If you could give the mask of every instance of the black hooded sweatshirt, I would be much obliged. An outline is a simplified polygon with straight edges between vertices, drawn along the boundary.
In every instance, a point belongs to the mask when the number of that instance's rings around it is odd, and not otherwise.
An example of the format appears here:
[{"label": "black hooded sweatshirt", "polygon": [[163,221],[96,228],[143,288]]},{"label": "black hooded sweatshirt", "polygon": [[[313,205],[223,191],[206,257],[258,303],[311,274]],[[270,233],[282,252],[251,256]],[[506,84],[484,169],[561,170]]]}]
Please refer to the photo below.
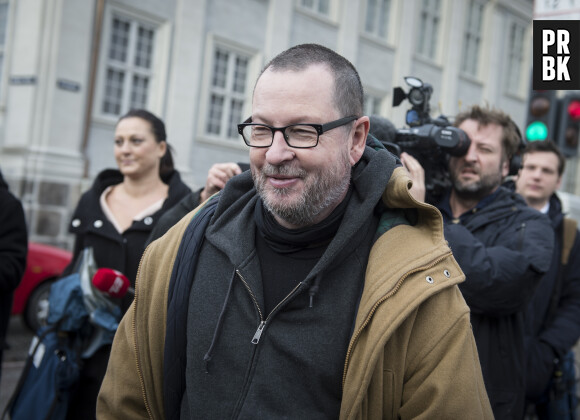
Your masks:
[{"label": "black hooded sweatshirt", "polygon": [[[182,402],[181,418],[222,418],[285,418],[290,413],[296,418],[338,418],[341,400],[341,384],[347,348],[363,284],[368,257],[379,222],[378,205],[382,194],[398,161],[392,154],[367,147],[360,162],[353,168],[350,194],[336,232],[327,243],[323,253],[306,276],[297,279],[295,284],[276,305],[265,311],[264,283],[274,284],[276,279],[262,277],[261,257],[256,250],[256,224],[255,213],[258,197],[249,172],[234,178],[226,185],[215,213],[206,231],[190,294],[187,328],[187,351],[186,392]],[[279,270],[293,270],[290,263]]]}]

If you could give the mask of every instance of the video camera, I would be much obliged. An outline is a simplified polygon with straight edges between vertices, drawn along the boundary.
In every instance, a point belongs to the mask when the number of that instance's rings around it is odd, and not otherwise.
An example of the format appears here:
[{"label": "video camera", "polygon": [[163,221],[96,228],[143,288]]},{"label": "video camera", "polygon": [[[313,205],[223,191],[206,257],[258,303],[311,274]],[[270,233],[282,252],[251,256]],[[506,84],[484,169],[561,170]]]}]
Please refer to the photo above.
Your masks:
[{"label": "video camera", "polygon": [[[391,141],[376,135],[387,149],[398,156],[403,152],[408,153],[417,159],[424,169],[425,175],[426,198],[428,202],[438,199],[442,192],[451,185],[449,178],[447,165],[450,156],[462,156],[466,154],[470,145],[470,139],[464,131],[451,125],[448,119],[443,116],[433,119],[429,116],[430,110],[429,101],[433,91],[432,86],[415,77],[405,77],[405,81],[410,87],[408,94],[400,87],[395,87],[393,94],[393,107],[398,106],[407,98],[413,107],[406,112],[406,123],[410,128],[397,129]],[[371,119],[371,133],[373,133],[373,123]]]}]

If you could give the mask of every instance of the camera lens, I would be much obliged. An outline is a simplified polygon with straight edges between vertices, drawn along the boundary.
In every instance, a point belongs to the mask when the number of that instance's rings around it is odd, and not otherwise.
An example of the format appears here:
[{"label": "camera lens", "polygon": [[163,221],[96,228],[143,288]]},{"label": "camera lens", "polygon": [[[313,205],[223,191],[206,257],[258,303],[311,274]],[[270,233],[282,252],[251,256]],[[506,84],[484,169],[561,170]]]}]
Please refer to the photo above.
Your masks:
[{"label": "camera lens", "polygon": [[424,93],[419,89],[415,88],[411,89],[411,90],[408,95],[408,99],[410,103],[416,106],[422,105],[425,99]]}]

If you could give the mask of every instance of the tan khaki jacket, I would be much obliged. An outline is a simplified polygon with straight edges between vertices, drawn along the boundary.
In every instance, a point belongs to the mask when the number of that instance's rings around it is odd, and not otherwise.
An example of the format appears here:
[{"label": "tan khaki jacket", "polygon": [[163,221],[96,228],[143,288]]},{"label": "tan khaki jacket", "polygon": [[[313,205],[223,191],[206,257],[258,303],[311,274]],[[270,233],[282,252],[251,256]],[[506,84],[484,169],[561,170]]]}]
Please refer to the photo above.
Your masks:
[{"label": "tan khaki jacket", "polygon": [[[371,250],[364,287],[353,334],[345,361],[340,419],[494,419],[483,382],[477,351],[471,328],[469,310],[457,286],[465,278],[444,239],[441,215],[434,207],[417,202],[409,195],[410,180],[405,169],[397,167],[382,197],[385,204],[392,208],[417,208],[419,217],[416,226],[400,225],[389,230],[379,238]],[[163,237],[149,246],[143,256],[139,272],[135,300],[120,325],[116,335],[106,376],[101,389],[97,407],[97,419],[163,419],[163,360],[167,295],[172,268],[182,236],[191,218],[186,216]]]}]

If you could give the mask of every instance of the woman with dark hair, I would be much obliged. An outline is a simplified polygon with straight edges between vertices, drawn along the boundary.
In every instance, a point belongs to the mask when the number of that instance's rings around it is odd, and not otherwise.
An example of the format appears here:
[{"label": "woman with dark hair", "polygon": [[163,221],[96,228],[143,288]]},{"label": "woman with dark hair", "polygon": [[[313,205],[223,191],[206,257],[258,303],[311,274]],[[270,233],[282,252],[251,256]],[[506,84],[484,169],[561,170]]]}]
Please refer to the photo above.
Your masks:
[{"label": "woman with dark hair", "polygon": [[[68,274],[84,248],[92,247],[97,268],[112,268],[126,275],[134,288],[139,262],[149,234],[162,215],[190,192],[173,166],[173,160],[163,121],[148,111],[137,109],[130,111],[119,119],[115,129],[114,154],[118,169],[107,169],[98,174],[91,188],[83,194],[73,215],[69,231],[75,235],[73,263],[63,273]],[[90,359],[85,360],[76,394],[71,397],[68,415],[69,419],[86,419],[95,418],[96,399],[108,361],[110,345],[100,348]],[[121,308],[124,314],[134,297],[127,295],[121,302]]]}]

